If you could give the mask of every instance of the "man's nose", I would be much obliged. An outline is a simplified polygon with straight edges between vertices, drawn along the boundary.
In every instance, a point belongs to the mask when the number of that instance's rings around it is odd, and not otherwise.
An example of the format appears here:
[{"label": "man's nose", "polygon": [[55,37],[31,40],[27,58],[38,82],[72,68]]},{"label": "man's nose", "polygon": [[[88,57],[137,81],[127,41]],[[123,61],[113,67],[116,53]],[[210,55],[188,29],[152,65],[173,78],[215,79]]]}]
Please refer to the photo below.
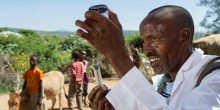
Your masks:
[{"label": "man's nose", "polygon": [[143,44],[143,48],[145,55],[149,54],[150,53],[154,50],[154,48],[151,43],[147,42],[144,42]]}]

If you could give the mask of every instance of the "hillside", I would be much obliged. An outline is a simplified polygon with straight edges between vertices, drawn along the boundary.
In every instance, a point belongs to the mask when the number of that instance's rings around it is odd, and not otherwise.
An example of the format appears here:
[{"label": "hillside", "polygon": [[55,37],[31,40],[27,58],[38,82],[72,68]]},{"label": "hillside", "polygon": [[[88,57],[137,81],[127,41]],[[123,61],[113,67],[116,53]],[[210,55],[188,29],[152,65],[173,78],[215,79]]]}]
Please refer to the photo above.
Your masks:
[{"label": "hillside", "polygon": [[[53,31],[47,31],[37,30],[33,30],[31,31],[35,31],[35,32],[40,34],[43,35],[52,35],[64,37],[67,37],[72,34],[75,34],[75,32],[71,31],[66,31],[68,30],[59,29],[61,30]],[[123,32],[124,36],[129,36],[134,34],[138,32],[139,31],[129,30],[124,30]],[[1,29],[5,30],[4,29],[11,31],[16,32],[18,32],[20,30],[24,30],[19,28],[0,28]],[[24,29],[25,30],[30,30],[28,29]]]}]

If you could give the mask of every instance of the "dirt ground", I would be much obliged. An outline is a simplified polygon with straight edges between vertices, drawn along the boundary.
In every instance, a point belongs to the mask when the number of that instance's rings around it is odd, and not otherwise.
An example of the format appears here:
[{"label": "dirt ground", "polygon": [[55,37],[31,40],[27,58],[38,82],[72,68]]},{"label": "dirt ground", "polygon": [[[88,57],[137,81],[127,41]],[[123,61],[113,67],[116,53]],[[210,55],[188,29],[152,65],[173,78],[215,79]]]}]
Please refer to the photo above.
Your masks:
[{"label": "dirt ground", "polygon": [[[5,95],[0,95],[0,110],[8,110],[8,104],[9,94],[3,94]],[[115,79],[103,79],[103,83],[106,85],[108,85],[106,86],[110,88],[112,87],[119,81]],[[69,110],[67,109],[68,107],[67,100],[63,94],[62,101],[63,107],[64,109],[62,110]],[[89,83],[88,92],[90,92],[92,88],[96,86],[95,82],[93,83]],[[59,103],[58,98],[57,96],[57,101],[55,105],[55,107],[56,109],[54,110],[58,110],[59,106]],[[47,103],[48,108],[50,109],[51,107],[51,102],[52,104],[51,100],[48,100]],[[92,110],[88,107],[90,106],[84,106],[83,104],[83,110]],[[68,93],[68,84],[66,84],[65,87],[66,92]],[[76,101],[74,104],[75,104],[75,108],[73,109],[78,110],[76,105]],[[88,99],[87,97],[87,101],[88,103]]]}]

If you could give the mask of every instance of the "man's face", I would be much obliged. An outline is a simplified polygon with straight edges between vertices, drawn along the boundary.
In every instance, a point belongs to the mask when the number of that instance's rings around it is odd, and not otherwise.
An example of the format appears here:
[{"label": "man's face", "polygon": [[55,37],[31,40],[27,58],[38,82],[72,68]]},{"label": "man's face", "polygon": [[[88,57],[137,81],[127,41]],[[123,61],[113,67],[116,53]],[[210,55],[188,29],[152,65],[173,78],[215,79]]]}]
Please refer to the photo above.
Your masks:
[{"label": "man's face", "polygon": [[31,67],[35,67],[37,64],[37,58],[35,57],[31,57],[30,61],[30,65]]},{"label": "man's face", "polygon": [[169,22],[164,22],[158,21],[153,18],[148,18],[150,19],[146,19],[141,23],[140,28],[140,35],[141,39],[143,42],[143,46],[145,55],[149,58],[150,63],[155,72],[155,73],[160,74],[172,72],[173,70],[177,70],[179,69],[178,64],[182,53],[181,46],[179,40],[179,32],[176,31],[175,27],[173,28],[170,24],[169,26]]}]

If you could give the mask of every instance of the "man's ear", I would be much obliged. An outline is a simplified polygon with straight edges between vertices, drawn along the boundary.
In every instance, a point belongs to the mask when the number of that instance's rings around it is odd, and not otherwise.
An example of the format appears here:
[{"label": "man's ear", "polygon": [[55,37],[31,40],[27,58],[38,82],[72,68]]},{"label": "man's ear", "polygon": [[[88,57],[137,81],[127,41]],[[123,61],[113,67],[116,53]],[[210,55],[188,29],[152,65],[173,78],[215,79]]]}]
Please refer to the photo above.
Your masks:
[{"label": "man's ear", "polygon": [[189,28],[185,28],[180,31],[181,37],[180,35],[180,40],[182,44],[182,46],[186,45],[190,45],[189,44],[191,41],[192,40],[191,35],[191,30]]}]

